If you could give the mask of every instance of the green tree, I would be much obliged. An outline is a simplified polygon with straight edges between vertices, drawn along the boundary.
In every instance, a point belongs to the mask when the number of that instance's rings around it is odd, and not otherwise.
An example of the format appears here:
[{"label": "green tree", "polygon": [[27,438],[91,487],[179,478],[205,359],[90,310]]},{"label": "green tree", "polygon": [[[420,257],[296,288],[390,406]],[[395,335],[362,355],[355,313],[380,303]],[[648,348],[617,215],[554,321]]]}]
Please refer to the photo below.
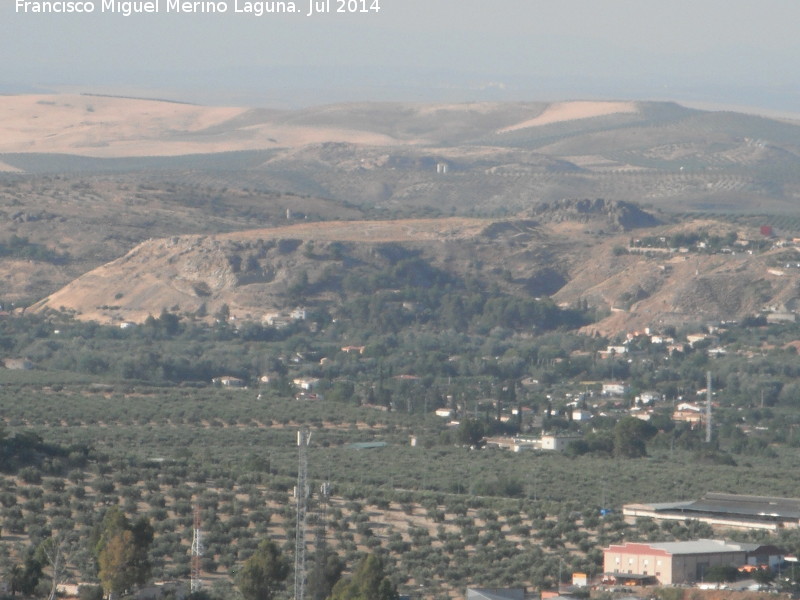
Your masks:
[{"label": "green tree", "polygon": [[646,456],[646,442],[654,436],[657,432],[656,428],[644,421],[635,417],[628,416],[621,419],[616,425],[614,429],[614,452],[615,456],[626,458],[634,458]]},{"label": "green tree", "polygon": [[256,551],[244,564],[237,577],[237,586],[246,600],[271,600],[283,588],[283,584],[289,573],[289,564],[276,544],[270,540],[263,540]]},{"label": "green tree", "polygon": [[305,270],[301,270],[293,282],[287,287],[287,292],[290,302],[297,304],[303,302],[307,293],[308,293],[310,284],[308,274]]},{"label": "green tree", "polygon": [[476,419],[465,418],[459,426],[457,434],[459,442],[470,447],[479,447],[482,443],[485,432],[484,424],[480,421]]},{"label": "green tree", "polygon": [[34,593],[42,575],[43,565],[33,551],[30,551],[24,561],[23,565],[16,565],[11,569],[10,585],[13,596],[17,591],[29,596]]},{"label": "green tree", "polygon": [[345,565],[336,553],[324,551],[319,553],[315,558],[314,567],[309,574],[307,585],[307,596],[313,600],[324,600],[329,597],[335,584],[339,581]]},{"label": "green tree", "polygon": [[704,580],[711,582],[729,582],[736,581],[739,574],[738,570],[735,566],[729,565],[713,565],[704,574]]},{"label": "green tree", "polygon": [[369,554],[359,564],[351,577],[341,579],[334,587],[331,595],[330,600],[398,600],[399,596],[396,587],[385,574],[383,564],[380,558],[373,554]]},{"label": "green tree", "polygon": [[150,574],[149,548],[153,541],[154,531],[148,520],[142,517],[132,525],[118,506],[113,506],[107,511],[101,524],[92,534],[93,548],[97,562],[99,578],[106,594],[119,594],[132,587],[146,582]]},{"label": "green tree", "polygon": [[103,590],[102,586],[88,585],[80,585],[78,589],[78,596],[79,600],[103,600]]},{"label": "green tree", "polygon": [[230,310],[228,304],[224,302],[220,307],[214,316],[216,320],[222,323],[227,323],[230,317]]},{"label": "green tree", "polygon": [[132,566],[135,559],[135,546],[133,533],[129,530],[123,530],[110,537],[106,542],[98,557],[99,577],[105,593],[112,597],[128,590],[136,583],[135,572]]},{"label": "green tree", "polygon": [[776,577],[774,572],[769,568],[765,568],[757,570],[753,574],[753,578],[757,583],[764,584],[768,584],[774,581]]},{"label": "green tree", "polygon": [[135,573],[136,581],[139,584],[145,583],[150,576],[151,570],[151,563],[149,559],[149,551],[154,539],[154,529],[146,517],[141,517],[131,526],[131,531],[133,535],[134,545],[136,550],[132,567]]},{"label": "green tree", "polygon": [[173,336],[179,332],[180,328],[180,318],[175,314],[168,312],[166,308],[163,308],[158,320],[159,326],[166,335]]},{"label": "green tree", "polygon": [[130,528],[130,524],[122,509],[118,506],[112,506],[105,512],[102,522],[93,529],[90,539],[92,550],[95,558],[98,558],[100,552],[110,538],[122,531]]}]

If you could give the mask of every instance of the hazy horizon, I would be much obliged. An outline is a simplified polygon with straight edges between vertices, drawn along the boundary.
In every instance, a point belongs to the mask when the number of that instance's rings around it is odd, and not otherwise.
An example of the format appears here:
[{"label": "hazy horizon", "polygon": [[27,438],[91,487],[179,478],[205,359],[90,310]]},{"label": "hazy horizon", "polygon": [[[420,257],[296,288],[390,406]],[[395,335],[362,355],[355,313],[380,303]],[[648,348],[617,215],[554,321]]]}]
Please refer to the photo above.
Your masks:
[{"label": "hazy horizon", "polygon": [[161,0],[158,13],[125,15],[99,11],[103,0],[96,0],[94,14],[38,14],[16,10],[19,2],[7,0],[0,9],[0,51],[4,73],[0,92],[77,91],[153,96],[200,103],[292,107],[356,100],[441,101],[605,99],[660,100],[749,107],[788,113],[800,113],[800,77],[794,68],[800,58],[800,43],[793,34],[800,17],[800,4],[784,0],[768,0],[756,6],[746,0],[705,0],[700,4],[682,0],[661,4],[631,0],[504,1],[493,4],[476,0],[380,0],[380,12],[306,15],[309,0],[296,2],[298,13],[253,15],[233,12],[245,1],[227,0],[227,14],[175,14],[166,10],[166,0]]}]

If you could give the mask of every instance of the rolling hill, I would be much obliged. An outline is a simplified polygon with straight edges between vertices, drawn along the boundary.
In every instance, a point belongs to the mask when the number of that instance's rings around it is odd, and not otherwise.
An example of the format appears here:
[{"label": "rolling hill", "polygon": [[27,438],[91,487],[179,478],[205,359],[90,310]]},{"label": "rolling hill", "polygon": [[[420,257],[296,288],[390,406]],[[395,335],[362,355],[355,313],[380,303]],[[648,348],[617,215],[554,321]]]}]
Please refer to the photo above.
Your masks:
[{"label": "rolling hill", "polygon": [[65,173],[167,171],[213,172],[217,183],[311,195],[391,212],[434,208],[446,214],[485,215],[514,214],[536,203],[570,197],[601,197],[649,204],[661,210],[739,213],[797,213],[800,194],[800,122],[721,111],[703,111],[663,102],[467,103],[463,104],[359,103],[318,107],[295,111],[206,107],[151,100],[76,95],[70,96],[0,96],[0,161],[8,173]]},{"label": "rolling hill", "polygon": [[[298,306],[325,307],[334,312],[349,296],[341,282],[354,271],[361,278],[378,277],[400,261],[412,258],[418,275],[413,285],[428,287],[425,273],[440,273],[456,288],[471,280],[519,298],[550,296],[565,307],[583,304],[596,308],[602,318],[586,330],[611,335],[646,327],[687,326],[751,316],[771,307],[795,308],[795,291],[800,283],[799,252],[792,247],[765,247],[760,232],[710,220],[660,225],[643,212],[637,218],[650,226],[627,230],[619,224],[637,209],[606,202],[572,202],[553,205],[533,218],[500,220],[459,218],[311,223],[206,236],[177,236],[144,242],[122,257],[93,270],[31,307],[32,311],[65,310],[80,318],[110,323],[139,322],[166,309],[186,315],[214,315],[225,305],[234,319],[260,321],[268,314]],[[701,244],[682,249],[636,251],[628,248],[633,238],[665,239],[679,235],[738,238],[738,245],[711,253]]]}]

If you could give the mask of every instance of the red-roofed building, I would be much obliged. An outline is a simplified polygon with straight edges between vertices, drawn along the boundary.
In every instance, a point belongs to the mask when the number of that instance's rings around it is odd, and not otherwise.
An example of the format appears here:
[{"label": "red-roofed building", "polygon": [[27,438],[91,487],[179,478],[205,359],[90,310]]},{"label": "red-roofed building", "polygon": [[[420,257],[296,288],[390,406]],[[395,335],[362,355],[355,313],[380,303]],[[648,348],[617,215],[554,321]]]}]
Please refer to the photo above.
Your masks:
[{"label": "red-roofed building", "polygon": [[710,568],[719,565],[739,567],[759,561],[767,548],[772,553],[781,551],[772,547],[765,547],[758,544],[738,543],[709,539],[701,539],[696,541],[673,542],[626,543],[622,545],[612,545],[604,550],[604,571],[606,576],[611,576],[618,580],[626,580],[626,576],[643,577],[653,576],[662,585],[700,582]]}]

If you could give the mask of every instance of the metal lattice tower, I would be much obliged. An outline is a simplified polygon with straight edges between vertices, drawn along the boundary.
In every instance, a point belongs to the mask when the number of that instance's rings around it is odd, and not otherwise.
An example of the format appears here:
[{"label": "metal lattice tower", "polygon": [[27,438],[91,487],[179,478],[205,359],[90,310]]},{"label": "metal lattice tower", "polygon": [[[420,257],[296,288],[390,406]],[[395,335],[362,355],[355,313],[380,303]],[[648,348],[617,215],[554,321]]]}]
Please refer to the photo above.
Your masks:
[{"label": "metal lattice tower", "polygon": [[310,433],[307,428],[303,428],[298,431],[297,441],[299,450],[298,480],[295,493],[296,497],[296,540],[294,574],[294,600],[304,600],[306,577],[306,539],[308,482],[307,471],[307,449],[310,439]]},{"label": "metal lattice tower", "polygon": [[192,593],[198,592],[202,587],[202,582],[200,576],[201,570],[200,563],[200,559],[203,555],[204,550],[202,540],[201,519],[200,506],[195,504],[194,511],[193,538],[191,548],[191,580],[190,589]]}]

